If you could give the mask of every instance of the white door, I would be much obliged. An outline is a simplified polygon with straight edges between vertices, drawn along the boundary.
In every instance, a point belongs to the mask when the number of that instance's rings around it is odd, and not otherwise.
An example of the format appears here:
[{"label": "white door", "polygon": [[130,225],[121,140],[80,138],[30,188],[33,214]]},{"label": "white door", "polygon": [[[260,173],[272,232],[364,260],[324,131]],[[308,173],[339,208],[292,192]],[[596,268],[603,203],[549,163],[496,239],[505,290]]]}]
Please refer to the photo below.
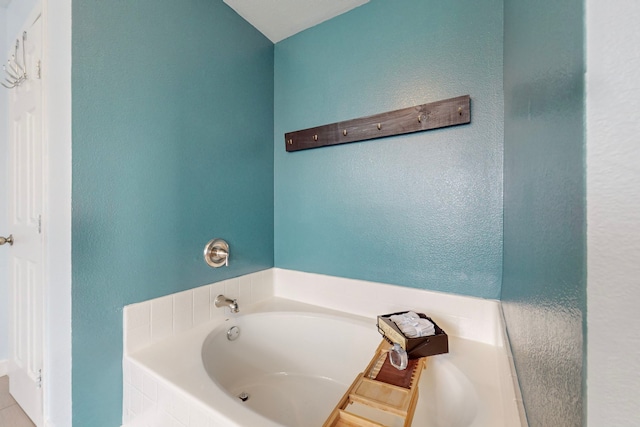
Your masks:
[{"label": "white door", "polygon": [[[42,220],[43,204],[43,139],[42,118],[43,104],[40,74],[42,51],[42,17],[39,15],[26,24],[25,57],[28,78],[19,87],[9,90],[9,195],[8,230],[13,236],[14,244],[9,247],[10,321],[10,392],[27,414],[38,427],[43,425],[42,367],[43,363],[43,248]],[[18,37],[20,44],[18,59],[22,57],[23,32]]]}]

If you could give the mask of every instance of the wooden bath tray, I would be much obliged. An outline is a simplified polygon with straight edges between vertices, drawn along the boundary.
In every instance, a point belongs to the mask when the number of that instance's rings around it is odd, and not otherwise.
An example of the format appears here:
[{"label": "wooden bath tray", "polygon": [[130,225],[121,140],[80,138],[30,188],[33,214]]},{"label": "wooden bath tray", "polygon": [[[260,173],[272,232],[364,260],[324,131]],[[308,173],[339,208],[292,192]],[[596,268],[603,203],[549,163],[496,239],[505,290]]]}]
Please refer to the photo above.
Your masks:
[{"label": "wooden bath tray", "polygon": [[412,359],[405,371],[398,371],[389,364],[388,358],[389,344],[383,339],[371,361],[364,372],[359,374],[336,406],[322,427],[385,427],[390,425],[407,427],[411,426],[418,398],[418,385],[421,374],[426,365],[426,358]]}]

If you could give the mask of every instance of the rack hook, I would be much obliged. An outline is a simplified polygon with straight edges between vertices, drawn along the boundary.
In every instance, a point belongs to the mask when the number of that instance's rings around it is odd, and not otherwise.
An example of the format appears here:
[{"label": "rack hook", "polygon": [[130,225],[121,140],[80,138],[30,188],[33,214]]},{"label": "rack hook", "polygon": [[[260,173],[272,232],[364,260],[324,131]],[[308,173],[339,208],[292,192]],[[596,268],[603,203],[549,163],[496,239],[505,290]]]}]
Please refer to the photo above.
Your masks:
[{"label": "rack hook", "polygon": [[8,61],[6,65],[3,65],[3,70],[8,78],[4,77],[4,82],[0,82],[2,86],[8,89],[16,88],[25,81],[27,80],[27,71],[26,60],[25,45],[27,37],[27,32],[23,30],[22,41],[22,64],[19,63],[18,58],[18,53],[20,46],[20,40],[16,38],[16,45],[15,43],[14,53]]}]

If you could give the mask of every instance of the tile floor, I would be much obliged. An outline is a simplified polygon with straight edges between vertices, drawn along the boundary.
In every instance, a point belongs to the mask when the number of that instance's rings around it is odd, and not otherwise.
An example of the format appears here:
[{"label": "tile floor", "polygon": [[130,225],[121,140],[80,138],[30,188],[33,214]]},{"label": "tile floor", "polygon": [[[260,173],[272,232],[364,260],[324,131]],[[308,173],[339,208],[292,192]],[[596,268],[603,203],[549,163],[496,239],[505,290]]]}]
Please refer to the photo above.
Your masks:
[{"label": "tile floor", "polygon": [[9,393],[9,376],[0,377],[0,427],[35,427],[35,426]]}]

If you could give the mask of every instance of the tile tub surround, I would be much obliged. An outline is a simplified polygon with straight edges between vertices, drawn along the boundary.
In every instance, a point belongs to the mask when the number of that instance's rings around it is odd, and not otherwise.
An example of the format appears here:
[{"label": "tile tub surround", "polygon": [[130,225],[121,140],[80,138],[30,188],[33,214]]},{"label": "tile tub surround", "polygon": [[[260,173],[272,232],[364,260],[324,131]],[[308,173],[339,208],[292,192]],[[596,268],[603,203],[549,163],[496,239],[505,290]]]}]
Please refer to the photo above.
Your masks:
[{"label": "tile tub surround", "polygon": [[218,295],[223,294],[229,298],[238,300],[241,310],[248,305],[261,301],[273,295],[273,270],[270,269],[222,281],[185,291],[138,303],[125,306],[123,311],[124,343],[124,355],[135,352],[150,345],[212,320],[220,320],[229,315],[229,308],[215,308],[214,301]]},{"label": "tile tub surround", "polygon": [[[488,359],[493,367],[476,379],[484,387],[492,383],[493,393],[502,396],[502,402],[496,401],[492,405],[502,405],[502,414],[512,422],[503,425],[526,425],[511,356],[506,341],[500,305],[498,301],[435,292],[274,268],[257,273],[125,307],[125,354],[123,362],[124,387],[123,422],[125,427],[143,426],[208,427],[237,425],[190,395],[190,393],[149,367],[140,356],[145,348],[153,344],[160,349],[164,342],[190,342],[183,337],[202,337],[231,314],[226,310],[213,307],[213,301],[223,288],[226,296],[238,298],[241,315],[257,310],[289,308],[287,301],[294,307],[301,302],[312,310],[330,310],[373,319],[378,314],[410,309],[428,313],[446,330],[454,343],[458,340],[488,351]],[[204,315],[206,307],[195,307],[203,297],[210,316]],[[164,316],[153,316],[154,310],[160,310]],[[167,320],[168,312],[172,312],[171,319]],[[128,332],[142,330],[143,334]],[[191,312],[188,302],[192,297]],[[136,341],[142,334],[142,341]]]}]

